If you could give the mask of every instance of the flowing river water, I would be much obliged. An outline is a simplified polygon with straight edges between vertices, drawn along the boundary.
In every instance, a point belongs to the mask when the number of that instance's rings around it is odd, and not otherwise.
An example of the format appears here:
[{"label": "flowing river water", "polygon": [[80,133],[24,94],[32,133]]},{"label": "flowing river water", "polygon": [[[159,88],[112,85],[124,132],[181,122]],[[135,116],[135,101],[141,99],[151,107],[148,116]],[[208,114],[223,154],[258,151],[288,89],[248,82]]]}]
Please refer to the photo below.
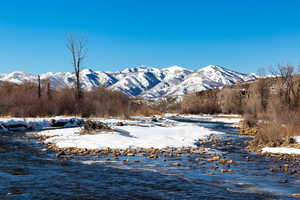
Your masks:
[{"label": "flowing river water", "polygon": [[[225,134],[219,135],[204,143],[200,142],[196,145],[210,149],[210,151],[222,156],[228,160],[234,160],[236,164],[232,165],[222,165],[215,162],[205,162],[200,159],[209,155],[202,155],[184,154],[180,157],[151,159],[138,157],[125,157],[115,160],[110,157],[99,157],[94,155],[72,156],[70,160],[64,160],[55,156],[56,152],[48,150],[35,139],[30,137],[26,133],[0,134],[0,199],[15,200],[43,199],[47,200],[124,199],[251,199],[293,199],[288,195],[300,192],[300,182],[299,175],[290,175],[284,172],[271,172],[270,168],[279,167],[285,163],[277,158],[266,157],[250,153],[244,150],[245,143],[248,137],[235,134],[236,130],[225,123],[209,123],[201,121],[176,118],[172,120],[194,123],[201,126],[224,132]],[[221,169],[231,169],[231,173],[222,173]],[[215,143],[209,141],[220,141]],[[129,160],[124,163],[124,159]]]}]

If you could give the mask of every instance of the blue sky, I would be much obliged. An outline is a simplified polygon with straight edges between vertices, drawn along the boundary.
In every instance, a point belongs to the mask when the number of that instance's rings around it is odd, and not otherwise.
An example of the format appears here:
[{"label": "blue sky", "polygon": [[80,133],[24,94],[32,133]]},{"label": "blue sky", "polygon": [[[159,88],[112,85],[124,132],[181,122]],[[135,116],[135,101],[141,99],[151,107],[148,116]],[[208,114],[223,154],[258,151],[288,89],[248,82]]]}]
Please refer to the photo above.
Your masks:
[{"label": "blue sky", "polygon": [[191,69],[196,69],[209,64],[221,65],[237,71],[249,73],[256,72],[258,68],[271,66],[279,64],[291,64],[298,65],[300,60],[300,1],[294,0],[200,0],[76,0],[13,0],[1,2],[0,11],[0,73],[7,73],[13,71],[23,71],[33,73],[40,73],[50,71],[72,71],[69,54],[66,48],[66,37],[68,33],[88,37],[88,56],[83,67],[98,70],[116,71],[126,67],[142,65],[158,67],[165,67],[173,65],[181,65]]}]

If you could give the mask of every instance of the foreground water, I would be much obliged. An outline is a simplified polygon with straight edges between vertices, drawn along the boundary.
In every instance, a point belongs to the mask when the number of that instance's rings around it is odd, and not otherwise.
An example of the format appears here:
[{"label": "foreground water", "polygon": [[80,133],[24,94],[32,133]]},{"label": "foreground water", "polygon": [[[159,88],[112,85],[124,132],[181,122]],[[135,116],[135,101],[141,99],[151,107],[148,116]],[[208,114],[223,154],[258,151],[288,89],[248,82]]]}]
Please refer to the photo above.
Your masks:
[{"label": "foreground water", "polygon": [[[95,155],[83,156],[73,156],[70,160],[66,161],[55,157],[55,152],[46,150],[32,138],[27,137],[24,133],[19,133],[0,136],[0,199],[24,200],[29,199],[82,199],[289,199],[289,193],[300,193],[299,181],[297,175],[288,175],[282,172],[270,172],[270,168],[276,165],[283,165],[282,161],[251,154],[243,150],[246,137],[234,134],[234,130],[224,123],[207,123],[194,120],[187,121],[193,123],[227,133],[214,139],[221,141],[218,145],[209,142],[198,145],[212,149],[210,151],[223,156],[227,159],[236,161],[237,165],[219,165],[213,162],[209,163],[200,161],[198,155],[182,155],[181,157],[152,159],[133,157],[128,158],[124,157],[117,161],[109,157],[99,157]],[[233,173],[222,173],[220,169],[232,169]],[[184,119],[175,119],[179,122]],[[200,155],[204,157],[208,155]]]}]

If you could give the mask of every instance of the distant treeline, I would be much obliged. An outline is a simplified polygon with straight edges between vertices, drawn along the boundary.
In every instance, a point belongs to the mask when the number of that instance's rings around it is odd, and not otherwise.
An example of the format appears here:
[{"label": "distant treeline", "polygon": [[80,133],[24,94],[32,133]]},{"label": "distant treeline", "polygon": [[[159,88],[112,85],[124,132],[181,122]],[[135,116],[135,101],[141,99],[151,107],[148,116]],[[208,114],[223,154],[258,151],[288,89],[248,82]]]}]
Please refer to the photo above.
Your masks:
[{"label": "distant treeline", "polygon": [[[284,67],[279,67],[275,70],[272,70],[273,76],[266,78],[260,78],[255,81],[248,83],[241,83],[236,85],[224,87],[223,89],[215,89],[199,92],[195,94],[187,95],[183,98],[180,111],[183,113],[207,113],[211,114],[216,113],[242,114],[246,119],[249,126],[257,126],[258,132],[255,142],[258,144],[275,143],[280,143],[283,137],[295,135],[299,135],[300,125],[300,77],[295,70],[295,68],[290,66],[282,66]],[[260,120],[261,123],[256,123]]]},{"label": "distant treeline", "polygon": [[16,84],[8,82],[0,82],[0,115],[4,116],[25,117],[50,116],[63,115],[74,115],[86,117],[95,116],[101,117],[110,116],[115,116],[128,117],[131,115],[150,115],[155,113],[151,108],[137,100],[131,98],[121,92],[99,87],[91,91],[83,91],[82,98],[78,99],[76,96],[76,92],[74,88],[52,89],[49,83],[36,84],[32,82],[25,82],[21,84]]}]

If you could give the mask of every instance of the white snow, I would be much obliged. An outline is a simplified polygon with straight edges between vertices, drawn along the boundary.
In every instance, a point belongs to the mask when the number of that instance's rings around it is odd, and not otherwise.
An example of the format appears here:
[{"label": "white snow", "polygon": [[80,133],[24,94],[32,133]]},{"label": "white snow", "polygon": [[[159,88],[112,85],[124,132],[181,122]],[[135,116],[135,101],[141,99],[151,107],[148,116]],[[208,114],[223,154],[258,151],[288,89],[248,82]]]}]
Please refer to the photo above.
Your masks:
[{"label": "white snow", "polygon": [[[194,114],[186,114],[182,115],[177,115],[174,117],[181,118],[196,120],[202,121],[215,122],[232,123],[237,123],[241,121],[242,119],[243,118],[239,115],[223,115],[217,116],[198,114],[200,115]],[[167,117],[171,117],[175,115],[171,113],[170,113],[168,113],[163,116]]]},{"label": "white snow", "polygon": [[71,147],[93,149],[100,149],[111,148],[115,149],[136,148],[140,147],[142,148],[146,148],[185,147],[194,147],[196,142],[200,139],[212,134],[221,134],[220,132],[210,131],[212,130],[194,124],[186,123],[177,123],[172,126],[163,127],[153,124],[150,126],[144,126],[146,123],[142,121],[134,123],[142,125],[142,126],[132,126],[134,125],[118,127],[118,132],[101,132],[97,134],[89,135],[79,135],[80,128],[73,128],[57,130],[51,130],[38,132],[38,134],[48,136],[54,136],[44,141],[47,143],[53,143],[62,148],[67,148]]},{"label": "white snow", "polygon": [[[22,131],[26,130],[26,126],[27,128],[31,128],[34,130],[38,130],[51,127],[50,122],[51,120],[55,120],[57,122],[69,122],[63,127],[72,127],[77,125],[76,123],[78,123],[81,118],[68,117],[60,116],[56,116],[58,117],[50,118],[0,118],[0,133],[1,131],[1,127],[3,126],[7,126],[20,125],[24,127],[10,128],[9,130],[12,131]],[[3,131],[4,129],[2,128],[2,132],[4,132],[8,130],[7,129],[4,131]],[[70,121],[73,121],[74,123],[70,123]]]},{"label": "white snow", "polygon": [[[82,87],[87,91],[99,86],[103,86],[112,89],[121,91],[131,96],[142,96],[148,98],[156,98],[171,95],[181,95],[212,88],[221,87],[225,85],[233,84],[241,80],[241,82],[255,79],[255,76],[239,73],[218,66],[211,65],[194,71],[183,68],[180,66],[172,66],[167,68],[159,69],[152,67],[144,67],[146,66],[128,68],[118,72],[113,72],[95,71],[88,69],[81,70],[81,79]],[[52,88],[59,88],[70,87],[74,85],[75,77],[74,73],[66,72],[48,72],[41,75],[41,79],[50,80]],[[27,81],[37,82],[37,75],[29,74],[22,72],[13,72],[8,74],[0,74],[0,81],[6,81],[13,82],[18,84]]]},{"label": "white snow", "polygon": [[300,154],[300,149],[287,147],[266,147],[262,149],[262,153],[267,153],[282,154]]},{"label": "white snow", "polygon": [[[262,149],[262,153],[266,153],[281,154],[300,154],[300,150],[299,148],[285,147],[266,147]],[[300,136],[294,136],[295,142],[299,144],[300,142]]]},{"label": "white snow", "polygon": [[[262,153],[266,153],[283,154],[300,154],[300,149],[296,148],[288,147],[266,147],[262,149]],[[300,142],[300,136],[294,136],[295,142],[299,144]]]},{"label": "white snow", "polygon": [[300,136],[294,136],[294,138],[296,142],[296,143],[300,143]]}]

